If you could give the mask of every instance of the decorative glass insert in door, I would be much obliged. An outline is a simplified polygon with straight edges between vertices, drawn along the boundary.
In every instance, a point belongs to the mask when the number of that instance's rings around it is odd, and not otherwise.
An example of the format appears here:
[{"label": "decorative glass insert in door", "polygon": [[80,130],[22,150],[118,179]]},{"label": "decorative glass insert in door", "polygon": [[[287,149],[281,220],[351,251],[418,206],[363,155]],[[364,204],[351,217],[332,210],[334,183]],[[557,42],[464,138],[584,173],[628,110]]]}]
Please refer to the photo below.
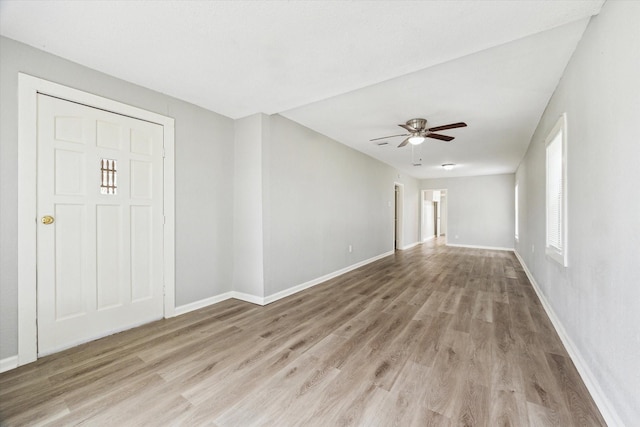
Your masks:
[{"label": "decorative glass insert in door", "polygon": [[106,195],[117,195],[117,161],[112,159],[101,159],[100,164],[101,181],[100,190],[101,194]]}]

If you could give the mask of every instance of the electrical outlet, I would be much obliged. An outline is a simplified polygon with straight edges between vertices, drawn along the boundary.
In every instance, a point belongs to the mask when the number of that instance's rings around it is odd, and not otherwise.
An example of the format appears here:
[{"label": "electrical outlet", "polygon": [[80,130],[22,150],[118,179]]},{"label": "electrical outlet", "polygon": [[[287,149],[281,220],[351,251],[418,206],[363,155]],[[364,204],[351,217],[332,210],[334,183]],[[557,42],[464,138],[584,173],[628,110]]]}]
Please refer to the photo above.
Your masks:
[{"label": "electrical outlet", "polygon": [[348,252],[350,253],[354,252],[353,251],[352,245],[349,245],[348,248]]},{"label": "electrical outlet", "polygon": [[535,247],[533,243],[531,246],[531,252],[534,253],[535,251]]}]

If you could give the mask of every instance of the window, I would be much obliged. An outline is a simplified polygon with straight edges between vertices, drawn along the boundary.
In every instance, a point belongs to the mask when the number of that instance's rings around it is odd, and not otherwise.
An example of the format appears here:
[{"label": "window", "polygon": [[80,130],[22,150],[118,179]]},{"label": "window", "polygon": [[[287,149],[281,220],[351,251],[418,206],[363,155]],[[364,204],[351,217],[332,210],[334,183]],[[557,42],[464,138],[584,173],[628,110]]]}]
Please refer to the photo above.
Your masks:
[{"label": "window", "polygon": [[110,159],[101,159],[100,164],[100,173],[101,181],[100,188],[101,194],[106,195],[117,195],[117,161]]},{"label": "window", "polygon": [[515,189],[515,240],[517,241],[519,238],[519,220],[518,201],[519,203],[518,194],[518,190],[519,184],[520,183],[516,182]]},{"label": "window", "polygon": [[567,196],[566,169],[566,142],[567,138],[566,125],[566,114],[563,114],[554,127],[545,141],[546,149],[546,244],[545,251],[548,256],[566,267],[567,263],[567,245],[566,200]]}]

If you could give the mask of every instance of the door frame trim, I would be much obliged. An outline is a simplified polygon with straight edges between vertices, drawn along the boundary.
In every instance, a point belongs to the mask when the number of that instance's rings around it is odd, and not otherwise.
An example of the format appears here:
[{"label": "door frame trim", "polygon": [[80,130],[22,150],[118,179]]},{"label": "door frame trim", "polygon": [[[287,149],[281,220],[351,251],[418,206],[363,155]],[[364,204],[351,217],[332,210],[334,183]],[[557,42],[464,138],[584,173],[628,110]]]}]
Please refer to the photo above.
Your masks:
[{"label": "door frame trim", "polygon": [[[397,210],[397,225],[394,217],[394,226],[395,228],[394,233],[395,241],[396,242],[392,242],[392,249],[395,243],[395,249],[400,250],[405,250],[404,244],[404,184],[394,181],[394,204],[398,205],[393,207]],[[398,189],[398,197],[395,197],[395,192],[396,186]]]},{"label": "door frame trim", "polygon": [[155,123],[163,126],[164,149],[163,170],[164,249],[163,256],[164,298],[164,318],[175,316],[175,169],[174,119],[106,98],[68,87],[22,73],[18,73],[18,367],[37,360],[37,261],[36,257],[37,219],[37,93],[49,95],[70,101]]}]

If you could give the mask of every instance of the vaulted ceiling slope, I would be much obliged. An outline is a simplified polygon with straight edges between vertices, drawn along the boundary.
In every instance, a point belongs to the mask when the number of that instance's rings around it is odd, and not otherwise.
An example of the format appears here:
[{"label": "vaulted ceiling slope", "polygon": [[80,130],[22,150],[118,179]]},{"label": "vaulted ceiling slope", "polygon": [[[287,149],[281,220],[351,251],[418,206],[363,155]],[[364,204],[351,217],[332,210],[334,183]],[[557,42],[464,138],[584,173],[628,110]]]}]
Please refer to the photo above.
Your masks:
[{"label": "vaulted ceiling slope", "polygon": [[[103,72],[195,104],[235,119],[260,112],[281,114],[420,178],[440,175],[437,165],[445,157],[462,167],[450,172],[460,175],[512,172],[519,162],[539,118],[591,16],[598,13],[604,0],[562,1],[269,1],[190,2],[176,1],[0,1],[0,34]],[[430,126],[465,120],[469,127],[449,132],[456,140],[448,145],[430,143],[412,157],[411,148],[378,150],[368,139],[398,133],[396,125],[416,116],[428,118]],[[411,166],[422,155],[421,167]]]}]

